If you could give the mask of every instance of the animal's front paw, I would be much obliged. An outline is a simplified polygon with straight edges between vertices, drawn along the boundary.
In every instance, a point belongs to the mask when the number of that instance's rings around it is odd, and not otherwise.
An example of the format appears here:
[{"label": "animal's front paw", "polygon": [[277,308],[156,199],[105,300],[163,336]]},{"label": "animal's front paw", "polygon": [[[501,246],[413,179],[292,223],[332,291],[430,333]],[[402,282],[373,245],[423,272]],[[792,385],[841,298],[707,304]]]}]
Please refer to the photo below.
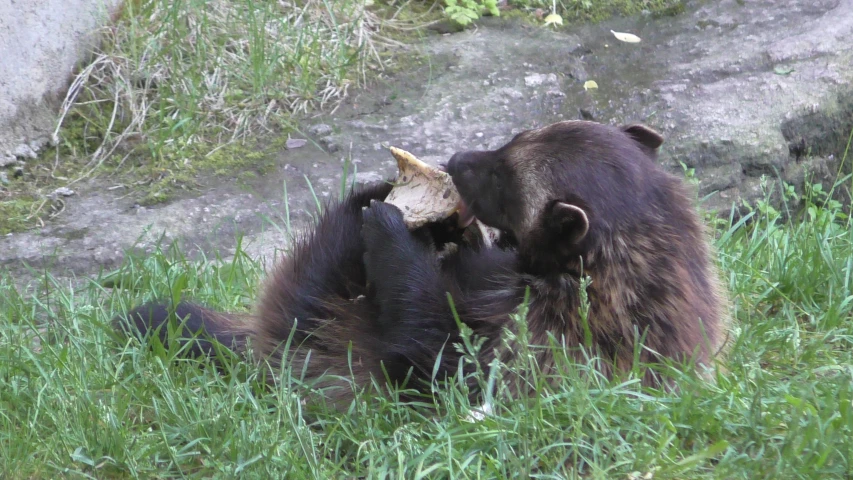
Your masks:
[{"label": "animal's front paw", "polygon": [[401,235],[408,236],[408,230],[404,221],[402,212],[395,206],[376,200],[371,200],[369,207],[364,208],[363,213],[364,217],[362,231],[362,235],[366,248],[372,249]]},{"label": "animal's front paw", "polygon": [[401,282],[400,275],[404,275],[411,256],[412,238],[403,220],[402,212],[394,206],[375,200],[363,210],[362,238],[365,250],[364,259],[368,282],[376,287],[379,292],[380,297],[393,296],[394,284]]}]

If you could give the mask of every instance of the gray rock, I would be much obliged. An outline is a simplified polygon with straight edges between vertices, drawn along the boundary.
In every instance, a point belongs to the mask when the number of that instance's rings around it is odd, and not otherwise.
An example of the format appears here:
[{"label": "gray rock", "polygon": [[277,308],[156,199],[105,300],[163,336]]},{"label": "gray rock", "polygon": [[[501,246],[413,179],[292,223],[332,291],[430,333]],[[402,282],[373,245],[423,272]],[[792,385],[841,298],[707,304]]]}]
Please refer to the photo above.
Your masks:
[{"label": "gray rock", "polygon": [[530,75],[529,75],[524,78],[525,85],[528,87],[536,87],[544,85],[558,85],[558,80],[556,74],[545,74],[535,73]]},{"label": "gray rock", "polygon": [[373,131],[380,132],[388,130],[388,125],[380,124],[368,123],[362,120],[357,120],[349,122],[350,127],[355,129]]},{"label": "gray rock", "polygon": [[324,137],[319,140],[320,145],[330,154],[340,151],[340,145],[335,141],[333,137]]},{"label": "gray rock", "polygon": [[30,145],[22,143],[16,146],[12,152],[15,157],[25,158],[29,158],[33,159],[37,157],[37,155]]},{"label": "gray rock", "polygon": [[320,137],[325,136],[330,134],[334,131],[331,126],[327,124],[322,123],[320,124],[316,124],[308,128],[308,132],[312,135]]},{"label": "gray rock", "polygon": [[498,90],[500,94],[513,100],[518,100],[524,97],[522,93],[516,89],[505,87]]},{"label": "gray rock", "polygon": [[74,195],[75,191],[67,187],[60,187],[55,189],[52,193],[47,196],[53,198],[60,197],[69,197]]},{"label": "gray rock", "polygon": [[355,176],[355,181],[357,184],[366,185],[377,183],[384,181],[386,178],[385,176],[377,172],[358,172]]},{"label": "gray rock", "polygon": [[0,106],[0,152],[10,152],[0,156],[0,163],[8,162],[8,155],[30,158],[35,156],[37,150],[50,141],[56,121],[56,113],[62,97],[77,64],[91,49],[99,38],[92,33],[104,25],[121,0],[29,0],[16,2],[0,1]]},{"label": "gray rock", "polygon": [[307,140],[305,139],[290,139],[290,138],[286,141],[285,145],[287,149],[295,149],[303,147],[307,144]]}]

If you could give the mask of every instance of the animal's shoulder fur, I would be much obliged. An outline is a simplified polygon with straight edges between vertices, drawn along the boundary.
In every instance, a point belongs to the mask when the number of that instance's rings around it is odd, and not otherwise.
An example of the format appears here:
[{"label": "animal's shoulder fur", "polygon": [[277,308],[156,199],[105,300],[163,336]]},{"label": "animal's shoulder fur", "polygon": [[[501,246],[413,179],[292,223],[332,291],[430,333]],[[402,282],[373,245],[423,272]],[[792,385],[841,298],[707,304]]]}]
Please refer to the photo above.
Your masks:
[{"label": "animal's shoulder fur", "polygon": [[662,358],[708,362],[724,340],[726,323],[724,300],[706,234],[687,189],[679,179],[663,170],[655,161],[662,138],[655,132],[638,124],[620,128],[593,123],[569,121],[522,133],[495,151],[457,153],[447,167],[469,208],[484,222],[506,230],[518,240],[520,273],[516,283],[531,288],[530,330],[565,338],[569,344],[582,344],[585,338],[578,312],[580,276],[588,276],[589,325],[596,351],[622,369],[632,362],[639,337],[644,338],[641,359],[650,362]]}]

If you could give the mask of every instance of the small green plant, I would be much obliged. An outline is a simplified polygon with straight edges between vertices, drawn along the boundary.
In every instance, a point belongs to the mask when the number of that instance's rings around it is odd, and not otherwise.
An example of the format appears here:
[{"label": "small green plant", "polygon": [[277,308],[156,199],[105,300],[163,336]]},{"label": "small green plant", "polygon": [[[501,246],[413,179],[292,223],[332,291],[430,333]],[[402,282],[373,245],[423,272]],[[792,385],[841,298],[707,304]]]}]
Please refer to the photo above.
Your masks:
[{"label": "small green plant", "polygon": [[444,12],[452,20],[462,25],[467,25],[476,20],[486,12],[493,16],[499,16],[500,12],[497,6],[497,0],[445,0],[446,6]]},{"label": "small green plant", "polygon": [[510,0],[510,4],[525,9],[540,9],[559,15],[566,20],[581,21],[600,21],[615,14],[634,15],[646,10],[655,15],[673,15],[683,10],[684,0]]},{"label": "small green plant", "polygon": [[679,162],[686,181],[690,184],[695,186],[699,184],[699,180],[695,174],[695,168],[689,167],[683,162]]}]

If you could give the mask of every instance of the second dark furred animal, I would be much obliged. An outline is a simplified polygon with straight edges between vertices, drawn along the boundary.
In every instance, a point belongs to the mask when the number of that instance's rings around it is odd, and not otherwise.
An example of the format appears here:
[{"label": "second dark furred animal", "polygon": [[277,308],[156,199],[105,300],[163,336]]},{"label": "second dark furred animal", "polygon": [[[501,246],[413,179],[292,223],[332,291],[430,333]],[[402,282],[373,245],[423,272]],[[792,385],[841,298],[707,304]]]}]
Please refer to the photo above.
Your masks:
[{"label": "second dark furred animal", "polygon": [[[192,333],[201,329],[221,343],[240,351],[248,338],[258,359],[277,367],[288,360],[294,372],[305,372],[334,404],[346,403],[354,395],[349,380],[364,387],[373,377],[428,390],[424,382],[456,373],[460,355],[453,345],[460,337],[446,294],[450,293],[460,320],[486,340],[479,360],[487,366],[496,352],[505,363],[517,349],[503,345],[500,334],[515,325],[510,318],[530,290],[527,324],[533,344],[546,345],[550,334],[568,345],[570,354],[583,361],[580,351],[572,348],[591,338],[593,352],[603,358],[600,367],[606,375],[632,368],[638,338],[643,337],[638,359],[649,364],[665,358],[708,365],[723,343],[727,324],[724,300],[704,230],[682,181],[662,170],[654,161],[663,138],[645,126],[613,127],[591,122],[570,121],[520,133],[498,150],[456,153],[446,166],[464,201],[463,218],[474,216],[512,239],[512,248],[462,248],[438,261],[431,236],[424,231],[409,232],[398,209],[382,202],[392,187],[381,185],[359,190],[325,211],[315,228],[296,244],[291,255],[274,267],[254,315],[234,316],[183,303],[174,308],[177,318],[189,317],[186,326]],[[169,307],[147,304],[128,314],[132,322],[118,322],[143,333],[163,325],[170,317]],[[590,276],[588,330],[584,330],[579,316],[581,275]],[[540,349],[536,360],[546,373],[554,364],[552,349]],[[208,354],[211,344],[201,340],[193,346],[193,353]],[[642,379],[648,385],[659,383],[651,370]],[[289,342],[289,358],[282,360],[282,346]]]}]

